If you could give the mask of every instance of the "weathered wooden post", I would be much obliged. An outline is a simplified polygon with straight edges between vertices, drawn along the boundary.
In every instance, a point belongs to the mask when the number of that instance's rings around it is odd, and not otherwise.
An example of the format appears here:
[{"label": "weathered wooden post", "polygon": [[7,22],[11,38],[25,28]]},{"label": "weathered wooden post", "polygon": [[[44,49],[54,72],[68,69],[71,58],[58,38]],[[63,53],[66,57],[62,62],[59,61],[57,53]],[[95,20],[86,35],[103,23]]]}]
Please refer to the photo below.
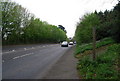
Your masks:
[{"label": "weathered wooden post", "polygon": [[96,29],[97,28],[93,27],[93,60],[97,59],[96,58]]}]

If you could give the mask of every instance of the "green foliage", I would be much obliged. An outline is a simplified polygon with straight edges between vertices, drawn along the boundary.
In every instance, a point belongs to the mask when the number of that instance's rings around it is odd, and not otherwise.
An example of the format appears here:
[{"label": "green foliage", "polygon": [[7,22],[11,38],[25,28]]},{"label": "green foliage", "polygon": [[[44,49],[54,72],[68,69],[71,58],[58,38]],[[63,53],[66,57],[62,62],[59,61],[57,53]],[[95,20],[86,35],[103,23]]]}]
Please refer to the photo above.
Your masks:
[{"label": "green foliage", "polygon": [[75,38],[77,42],[77,44],[81,45],[83,43],[88,43],[92,41],[92,27],[96,27],[96,39],[98,40],[102,39],[106,37],[112,37],[116,42],[120,42],[119,36],[120,38],[120,31],[119,33],[120,29],[120,0],[116,6],[115,6],[113,10],[109,11],[107,10],[104,12],[96,12],[95,10],[95,13],[88,14],[86,15],[81,19],[80,18],[80,22],[78,22],[75,34]]},{"label": "green foliage", "polygon": [[98,48],[102,46],[103,46],[114,43],[116,42],[111,38],[109,37],[106,38],[102,39],[98,42],[96,44],[96,48]]},{"label": "green foliage", "polygon": [[92,28],[97,26],[99,23],[99,19],[97,15],[93,13],[92,14],[88,14],[86,15],[80,20],[81,22],[77,24],[77,28],[75,34],[75,38],[77,42],[78,45],[79,43],[79,45],[83,43],[88,43],[92,41]]},{"label": "green foliage", "polygon": [[83,53],[88,50],[92,50],[92,44],[86,44],[84,45],[79,46],[79,45],[76,46],[75,55],[77,55],[81,53]]},{"label": "green foliage", "polygon": [[[79,45],[76,46],[75,55],[77,55],[81,53],[84,53],[86,51],[94,49],[93,48],[93,44],[91,43],[87,44]],[[109,38],[105,38],[96,42],[96,48],[98,48],[106,45],[111,44],[115,42],[112,38],[108,37]]]},{"label": "green foliage", "polygon": [[120,78],[118,76],[120,73],[119,74],[116,67],[118,64],[118,56],[120,52],[119,49],[120,51],[120,44],[115,44],[111,46],[110,46],[105,53],[99,55],[95,61],[91,60],[90,56],[85,56],[81,58],[80,58],[78,63],[77,68],[81,76],[85,79],[116,79]]},{"label": "green foliage", "polygon": [[119,2],[115,7],[113,11],[114,17],[114,19],[112,25],[114,27],[111,28],[111,32],[110,32],[113,37],[116,41],[116,42],[120,42],[119,36],[120,38],[120,31],[119,33],[120,29],[120,0]]},{"label": "green foliage", "polygon": [[2,2],[2,15],[3,13],[2,18],[2,39],[3,45],[12,44],[18,44],[35,43],[56,43],[67,39],[66,33],[57,27],[58,26],[48,24],[48,23],[37,18],[35,18],[33,14],[28,12],[28,10],[24,8],[20,5],[16,4],[18,3],[7,1],[9,2]]},{"label": "green foliage", "polygon": [[103,39],[101,38],[112,36],[116,42],[120,42],[119,38],[120,36],[120,31],[119,33],[120,29],[120,0],[116,6],[115,6],[113,10],[109,11],[106,10],[103,14],[103,12],[95,13],[99,16],[100,24],[98,27],[97,32],[97,39]]},{"label": "green foliage", "polygon": [[[119,43],[120,41],[120,22],[120,0],[116,6],[115,6],[113,10],[109,11],[101,12],[101,11],[97,13],[97,12],[90,14],[85,15],[80,21],[77,25],[77,26],[75,34],[75,40],[76,38],[77,44],[75,53],[76,57],[78,54],[78,57],[80,53],[82,53],[79,61],[78,64],[77,68],[81,76],[85,79],[116,79],[120,78],[117,76],[120,75],[120,73],[118,73],[119,67],[116,65],[118,65],[118,61],[120,58],[120,44],[115,44],[109,47],[106,52],[99,55],[95,61],[94,62],[91,58],[91,56],[87,56],[83,55],[82,54],[85,54],[87,50],[92,50],[92,43],[91,43],[88,42],[92,42],[92,27],[96,27],[96,39],[101,41],[97,41],[96,48],[98,48],[105,45],[110,44],[117,42]],[[112,37],[112,39],[110,38],[105,38],[108,37]],[[84,44],[86,43],[90,43],[89,44]],[[102,39],[104,40],[101,40]]]}]

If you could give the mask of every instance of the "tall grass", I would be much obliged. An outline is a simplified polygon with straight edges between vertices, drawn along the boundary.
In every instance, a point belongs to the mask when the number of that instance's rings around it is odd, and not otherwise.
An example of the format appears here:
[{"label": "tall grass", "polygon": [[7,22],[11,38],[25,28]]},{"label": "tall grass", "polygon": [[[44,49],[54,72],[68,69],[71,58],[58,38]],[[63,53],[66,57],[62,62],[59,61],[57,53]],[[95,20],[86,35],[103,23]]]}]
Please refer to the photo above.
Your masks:
[{"label": "tall grass", "polygon": [[78,61],[77,68],[79,73],[83,79],[116,79],[120,78],[117,76],[120,75],[120,73],[118,73],[118,68],[119,70],[118,63],[120,53],[119,49],[120,51],[120,44],[115,44],[113,45],[109,47],[108,47],[106,52],[99,55],[95,61],[94,61],[89,57],[91,56],[85,56],[81,58],[79,58],[79,63]]}]

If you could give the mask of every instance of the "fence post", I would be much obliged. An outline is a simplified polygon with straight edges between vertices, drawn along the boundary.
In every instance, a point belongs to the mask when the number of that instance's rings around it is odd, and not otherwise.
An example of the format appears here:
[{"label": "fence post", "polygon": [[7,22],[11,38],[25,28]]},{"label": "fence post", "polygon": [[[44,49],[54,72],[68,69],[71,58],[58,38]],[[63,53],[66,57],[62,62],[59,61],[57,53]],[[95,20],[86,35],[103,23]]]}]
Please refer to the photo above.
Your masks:
[{"label": "fence post", "polygon": [[93,60],[97,59],[96,58],[96,29],[97,28],[93,27]]}]

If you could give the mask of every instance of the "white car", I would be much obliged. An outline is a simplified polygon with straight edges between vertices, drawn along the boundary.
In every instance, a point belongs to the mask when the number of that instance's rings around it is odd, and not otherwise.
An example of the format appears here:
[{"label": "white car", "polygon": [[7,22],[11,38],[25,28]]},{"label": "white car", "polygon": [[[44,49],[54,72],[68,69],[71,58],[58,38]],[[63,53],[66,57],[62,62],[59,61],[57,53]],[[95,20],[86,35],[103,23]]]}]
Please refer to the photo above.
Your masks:
[{"label": "white car", "polygon": [[74,43],[73,42],[69,42],[69,45],[73,45]]},{"label": "white car", "polygon": [[68,47],[68,42],[67,41],[63,41],[61,44],[61,47]]}]

